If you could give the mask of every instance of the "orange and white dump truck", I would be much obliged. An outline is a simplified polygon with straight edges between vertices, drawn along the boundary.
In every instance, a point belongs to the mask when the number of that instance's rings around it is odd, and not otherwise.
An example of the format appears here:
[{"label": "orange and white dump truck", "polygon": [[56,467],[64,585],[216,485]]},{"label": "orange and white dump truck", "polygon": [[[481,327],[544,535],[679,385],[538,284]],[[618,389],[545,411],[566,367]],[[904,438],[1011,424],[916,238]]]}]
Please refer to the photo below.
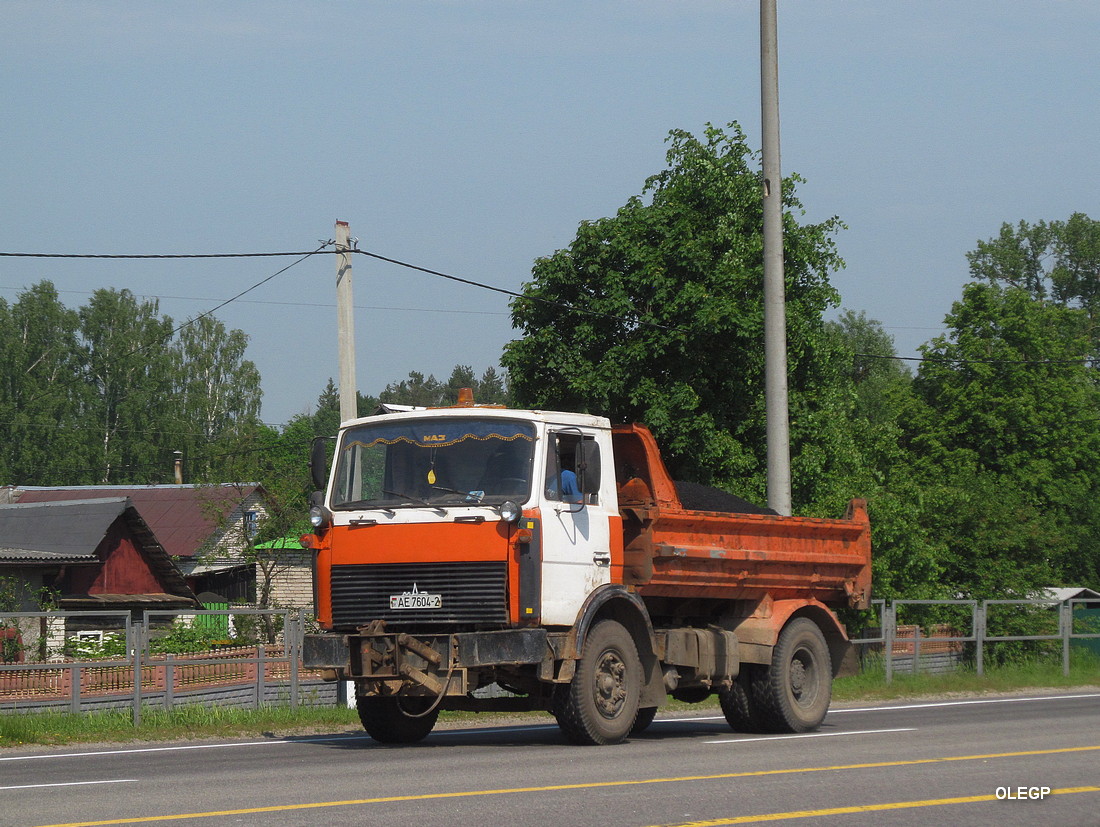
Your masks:
[{"label": "orange and white dump truck", "polygon": [[612,426],[605,417],[466,405],[384,414],[343,423],[332,463],[325,443],[316,443],[311,462],[319,489],[311,514],[314,531],[302,540],[313,549],[316,614],[323,633],[306,636],[304,661],[333,679],[353,681],[361,720],[371,737],[386,743],[415,742],[430,733],[440,710],[548,710],[571,741],[583,744],[614,744],[645,728],[668,696],[694,703],[717,693],[729,724],[737,731],[808,731],[820,725],[830,705],[831,682],[851,648],[833,608],[866,608],[870,595],[870,535],[865,503],[854,499],[844,519],[817,519],[731,511],[721,492],[672,481],[650,432],[640,425]]}]

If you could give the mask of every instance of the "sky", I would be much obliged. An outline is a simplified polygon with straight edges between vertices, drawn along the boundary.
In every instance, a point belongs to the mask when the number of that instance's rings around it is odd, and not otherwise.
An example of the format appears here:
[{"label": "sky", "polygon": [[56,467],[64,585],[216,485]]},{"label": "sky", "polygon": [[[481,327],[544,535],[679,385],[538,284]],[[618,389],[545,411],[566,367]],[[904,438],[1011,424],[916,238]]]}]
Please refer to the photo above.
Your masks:
[{"label": "sky", "polygon": [[[760,147],[759,4],[753,0],[465,0],[194,2],[4,0],[0,7],[0,253],[169,254],[308,251],[335,237],[335,221],[347,221],[360,249],[505,289],[520,290],[535,260],[570,245],[580,222],[611,215],[664,166],[668,131],[740,122],[752,147]],[[1067,219],[1075,211],[1100,219],[1100,58],[1100,5],[1093,0],[922,0],[778,0],[782,172],[806,179],[796,190],[810,223],[838,215],[848,227],[835,238],[847,267],[831,276],[844,305],[882,323],[904,357],[936,335],[969,277],[965,254],[1009,222]],[[0,297],[10,302],[38,281],[51,280],[67,307],[78,308],[100,287],[159,298],[160,311],[181,323],[260,283],[215,316],[250,336],[248,355],[263,375],[263,420],[276,425],[311,410],[329,377],[337,377],[334,255],[315,255],[273,277],[294,258],[112,261],[0,258]],[[513,338],[507,297],[357,255],[353,258],[358,390],[372,395],[414,370],[446,380],[455,365],[497,366],[504,343]]]}]

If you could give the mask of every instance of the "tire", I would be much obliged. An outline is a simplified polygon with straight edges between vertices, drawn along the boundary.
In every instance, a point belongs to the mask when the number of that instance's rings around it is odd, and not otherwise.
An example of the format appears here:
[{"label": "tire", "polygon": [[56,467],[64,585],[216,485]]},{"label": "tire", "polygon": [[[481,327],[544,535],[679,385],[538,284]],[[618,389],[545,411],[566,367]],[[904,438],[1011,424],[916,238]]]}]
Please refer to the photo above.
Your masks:
[{"label": "tire", "polygon": [[563,686],[557,694],[554,712],[561,730],[571,742],[581,745],[608,745],[622,742],[630,734],[638,715],[642,668],[633,639],[623,625],[611,620],[602,620],[589,631],[571,683]]},{"label": "tire", "polygon": [[424,698],[358,696],[356,700],[358,714],[365,731],[376,741],[386,744],[404,744],[418,742],[427,736],[434,728],[439,712],[437,708],[426,714],[422,713],[430,706],[434,699]]},{"label": "tire", "polygon": [[831,698],[832,669],[829,651],[822,632],[814,622],[806,618],[797,618],[784,626],[773,652],[771,666],[752,683],[751,699],[758,707],[760,722],[766,731],[797,733],[815,730],[820,726],[828,710]]},{"label": "tire", "polygon": [[636,735],[646,730],[651,724],[655,718],[658,708],[656,707],[641,707],[638,711],[633,725],[630,730],[630,735]]},{"label": "tire", "polygon": [[724,715],[731,729],[736,732],[747,733],[756,733],[765,731],[765,722],[758,704],[755,700],[754,684],[759,682],[761,673],[767,673],[767,668],[753,664],[742,664],[737,678],[730,689],[719,691],[719,701]]},{"label": "tire", "polygon": [[691,704],[700,703],[708,699],[712,693],[710,689],[703,687],[688,687],[674,690],[670,693],[673,698],[681,702]]}]

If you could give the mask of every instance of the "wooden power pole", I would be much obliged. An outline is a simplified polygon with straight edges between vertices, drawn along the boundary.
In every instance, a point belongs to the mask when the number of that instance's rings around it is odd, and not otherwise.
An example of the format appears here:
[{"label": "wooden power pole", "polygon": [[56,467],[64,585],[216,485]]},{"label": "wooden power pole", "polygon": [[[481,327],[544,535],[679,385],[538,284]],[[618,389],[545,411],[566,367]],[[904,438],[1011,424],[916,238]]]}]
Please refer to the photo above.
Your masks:
[{"label": "wooden power pole", "polygon": [[352,271],[350,247],[350,230],[348,222],[337,221],[335,227],[336,254],[337,327],[339,375],[340,417],[342,422],[357,417],[357,394],[353,308]]}]

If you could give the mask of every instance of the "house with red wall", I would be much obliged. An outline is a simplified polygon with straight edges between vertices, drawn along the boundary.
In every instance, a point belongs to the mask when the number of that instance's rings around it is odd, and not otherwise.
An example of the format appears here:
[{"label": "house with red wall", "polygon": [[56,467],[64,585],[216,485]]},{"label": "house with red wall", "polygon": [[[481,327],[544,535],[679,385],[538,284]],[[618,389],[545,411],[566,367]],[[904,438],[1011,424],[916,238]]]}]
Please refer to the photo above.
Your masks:
[{"label": "house with red wall", "polygon": [[247,605],[257,601],[258,581],[262,578],[270,589],[271,606],[307,608],[312,606],[311,555],[297,544],[281,545],[273,554],[265,543],[266,572],[261,573],[256,554],[247,552],[260,522],[266,517],[266,492],[256,482],[194,485],[96,486],[0,486],[0,503],[58,503],[66,501],[127,497],[133,503],[195,594],[211,593],[220,599],[211,602]]},{"label": "house with red wall", "polygon": [[38,609],[36,597],[44,589],[55,595],[59,609],[92,610],[201,609],[193,591],[129,497],[94,499],[0,505],[0,575],[8,575],[22,587],[21,610],[30,611]]}]

